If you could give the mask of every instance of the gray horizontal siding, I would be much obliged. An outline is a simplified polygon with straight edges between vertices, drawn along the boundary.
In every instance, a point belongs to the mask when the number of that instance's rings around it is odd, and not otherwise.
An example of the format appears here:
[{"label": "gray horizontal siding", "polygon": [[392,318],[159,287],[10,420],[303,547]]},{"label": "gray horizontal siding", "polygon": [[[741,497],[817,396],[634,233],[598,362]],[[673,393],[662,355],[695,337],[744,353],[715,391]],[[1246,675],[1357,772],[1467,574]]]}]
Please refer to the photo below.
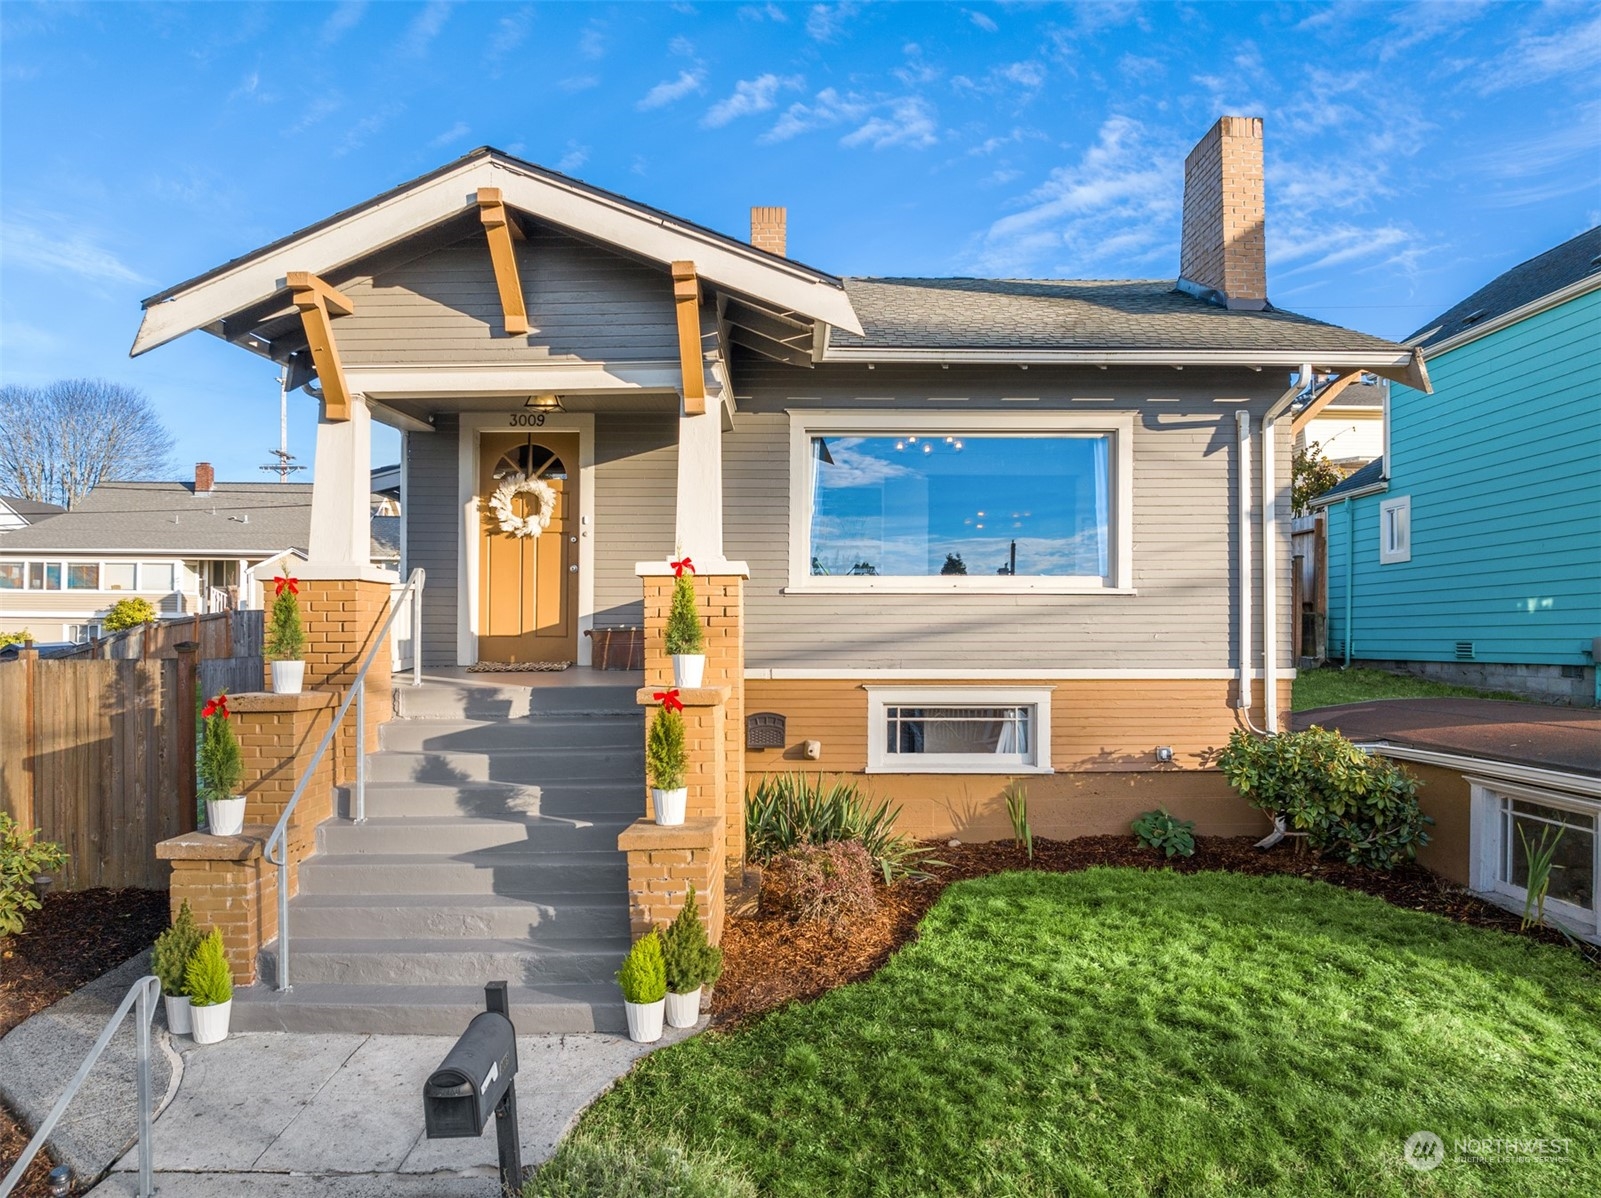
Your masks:
[{"label": "gray horizontal siding", "polygon": [[[746,596],[746,661],[751,668],[1022,669],[1229,669],[1237,663],[1236,445],[1234,411],[1247,406],[1257,418],[1282,391],[1285,379],[1252,372],[1095,372],[888,368],[824,368],[805,372],[744,362],[738,380],[741,413],[724,443],[725,521],[728,556],[748,561],[752,573]],[[783,595],[788,579],[788,410],[809,407],[856,409],[893,406],[929,411],[1140,411],[1134,442],[1134,577],[1134,596]],[[1279,664],[1289,666],[1288,512],[1282,503],[1277,572],[1284,580]],[[1287,500],[1290,462],[1287,421],[1279,427],[1279,493]],[[1259,516],[1260,459],[1252,460],[1253,528]],[[1253,556],[1253,604],[1260,604],[1260,549]],[[1114,399],[1112,403],[1073,402],[1075,395]],[[1003,404],[1002,397],[1030,397],[1039,402]],[[930,396],[968,401],[960,404],[929,402]]]},{"label": "gray horizontal siding", "polygon": [[504,362],[519,359],[635,361],[677,359],[677,336],[670,278],[665,270],[628,259],[540,225],[516,246],[520,278],[531,327],[527,336],[507,336],[486,240],[481,234],[344,284],[341,289],[354,303],[354,313],[335,321],[335,334],[343,360],[350,365]]},{"label": "gray horizontal siding", "polygon": [[435,417],[433,433],[409,433],[405,435],[406,485],[403,508],[406,530],[407,571],[421,566],[426,572],[422,608],[424,666],[452,665],[457,660],[458,554],[460,520],[458,514],[458,415],[444,412]]},{"label": "gray horizontal siding", "polygon": [[678,417],[669,413],[601,414],[596,419],[595,486],[595,622],[596,627],[639,626],[643,621],[641,582],[634,572],[636,562],[660,558],[674,550]]}]

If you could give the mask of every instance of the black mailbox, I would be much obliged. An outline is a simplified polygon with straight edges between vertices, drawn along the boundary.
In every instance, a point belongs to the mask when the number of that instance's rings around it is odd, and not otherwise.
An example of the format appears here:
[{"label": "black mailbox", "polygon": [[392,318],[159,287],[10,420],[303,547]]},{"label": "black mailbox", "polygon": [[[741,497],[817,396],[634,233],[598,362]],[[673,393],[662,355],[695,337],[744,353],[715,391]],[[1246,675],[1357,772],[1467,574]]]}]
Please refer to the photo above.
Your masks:
[{"label": "black mailbox", "polygon": [[429,1138],[469,1138],[479,1136],[509,1088],[518,1069],[514,1026],[506,1015],[487,1010],[474,1017],[459,1040],[424,1085],[425,1130]]}]

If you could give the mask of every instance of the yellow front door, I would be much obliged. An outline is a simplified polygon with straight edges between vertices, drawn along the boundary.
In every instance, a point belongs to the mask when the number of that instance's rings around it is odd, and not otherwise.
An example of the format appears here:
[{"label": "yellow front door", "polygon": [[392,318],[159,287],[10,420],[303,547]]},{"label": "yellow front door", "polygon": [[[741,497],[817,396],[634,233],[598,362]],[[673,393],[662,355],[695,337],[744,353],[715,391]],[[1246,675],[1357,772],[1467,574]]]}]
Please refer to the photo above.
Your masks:
[{"label": "yellow front door", "polygon": [[[499,662],[576,661],[577,655],[578,540],[578,435],[529,433],[486,435],[481,439],[479,465],[480,531],[478,660]],[[532,537],[505,530],[491,503],[499,488],[515,474],[546,484],[555,497],[549,524]],[[509,500],[512,514],[525,520],[540,510],[540,498],[533,494],[517,494]]]}]

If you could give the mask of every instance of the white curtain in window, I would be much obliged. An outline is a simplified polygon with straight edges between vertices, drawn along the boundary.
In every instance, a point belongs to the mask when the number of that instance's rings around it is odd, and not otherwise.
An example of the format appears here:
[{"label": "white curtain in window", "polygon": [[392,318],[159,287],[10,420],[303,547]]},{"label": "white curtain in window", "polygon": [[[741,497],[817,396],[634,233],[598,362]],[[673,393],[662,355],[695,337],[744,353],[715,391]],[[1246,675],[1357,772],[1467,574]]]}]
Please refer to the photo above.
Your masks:
[{"label": "white curtain in window", "polygon": [[1109,576],[1108,547],[1110,530],[1108,509],[1110,497],[1109,484],[1109,459],[1110,437],[1098,437],[1094,443],[1094,489],[1093,500],[1096,529],[1097,561],[1097,573],[1103,578]]}]

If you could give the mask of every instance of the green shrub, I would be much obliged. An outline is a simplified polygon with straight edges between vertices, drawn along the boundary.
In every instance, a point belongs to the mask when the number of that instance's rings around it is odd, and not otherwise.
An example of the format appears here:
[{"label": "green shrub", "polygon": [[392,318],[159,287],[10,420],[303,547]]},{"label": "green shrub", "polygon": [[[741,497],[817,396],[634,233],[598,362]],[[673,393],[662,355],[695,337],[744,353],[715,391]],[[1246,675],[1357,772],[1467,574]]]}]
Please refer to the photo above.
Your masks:
[{"label": "green shrub", "polygon": [[825,786],[821,775],[777,774],[762,777],[753,786],[746,798],[746,848],[748,861],[760,865],[777,855],[803,846],[858,840],[881,870],[886,883],[905,877],[927,877],[926,866],[943,864],[927,857],[911,837],[893,832],[901,808],[891,809],[887,801],[874,803],[854,784],[837,779]]},{"label": "green shrub", "polygon": [[643,1147],[608,1137],[576,1136],[564,1141],[549,1160],[525,1183],[521,1198],[757,1198],[757,1190],[745,1173],[719,1152],[689,1151],[676,1140],[655,1141]]},{"label": "green shrub", "polygon": [[187,992],[187,969],[203,938],[194,920],[189,901],[185,898],[177,916],[170,927],[159,935],[153,945],[151,971],[160,979],[163,995],[182,998]]},{"label": "green shrub", "polygon": [[1418,780],[1391,759],[1366,753],[1339,733],[1316,727],[1263,740],[1237,730],[1218,762],[1228,782],[1255,807],[1273,815],[1282,815],[1291,829],[1304,832],[1313,848],[1352,864],[1387,870],[1415,857],[1417,848],[1430,841],[1425,828],[1434,821],[1420,812],[1417,800]]},{"label": "green shrub", "polygon": [[[228,799],[236,794],[243,772],[243,767],[239,743],[223,706],[216,714],[202,718],[203,730],[197,766],[198,788],[202,799]],[[222,695],[215,702],[225,704],[226,696]]]},{"label": "green shrub", "polygon": [[1026,850],[1028,860],[1032,862],[1033,852],[1033,839],[1031,826],[1028,817],[1027,795],[1026,787],[1021,783],[1014,782],[1007,787],[1003,793],[1009,818],[1013,828],[1014,842],[1017,846]]},{"label": "green shrub", "polygon": [[265,647],[268,657],[278,660],[300,660],[304,655],[304,637],[297,594],[290,586],[284,586],[278,592],[274,600]]},{"label": "green shrub", "polygon": [[666,651],[669,655],[700,654],[704,652],[703,629],[697,610],[693,575],[684,572],[676,578],[665,630]]},{"label": "green shrub", "polygon": [[853,920],[876,912],[878,905],[873,883],[874,861],[859,841],[838,841],[820,845],[803,845],[774,857],[763,867],[759,904],[764,914],[785,916],[804,922],[821,922],[837,930],[846,927]]},{"label": "green shrub", "polygon": [[103,632],[116,632],[155,622],[160,618],[157,609],[146,599],[137,597],[121,599],[113,606],[101,622]]},{"label": "green shrub", "polygon": [[723,968],[723,954],[721,949],[709,943],[705,927],[700,918],[695,890],[691,884],[683,908],[661,935],[667,991],[677,994],[689,994],[701,986],[715,984]]},{"label": "green shrub", "polygon": [[1133,831],[1143,845],[1160,850],[1169,858],[1176,856],[1190,857],[1194,852],[1194,821],[1177,819],[1163,807],[1143,814],[1131,824]]},{"label": "green shrub", "polygon": [[662,790],[673,790],[684,786],[687,763],[687,752],[683,719],[680,713],[663,707],[653,714],[647,736],[647,770],[652,787]]},{"label": "green shrub", "polygon": [[25,913],[40,909],[41,904],[32,886],[36,877],[64,868],[68,857],[59,844],[39,839],[39,829],[25,830],[6,812],[0,811],[0,944],[9,936],[21,934],[25,926]]},{"label": "green shrub", "polygon": [[19,644],[32,644],[35,639],[29,630],[25,629],[15,632],[0,632],[0,649]]},{"label": "green shrub", "polygon": [[636,941],[625,958],[616,976],[626,1002],[639,1004],[653,1003],[664,998],[667,988],[661,936],[653,930]]},{"label": "green shrub", "polygon": [[214,930],[201,940],[187,966],[185,974],[185,987],[193,1006],[215,1006],[231,1000],[233,991],[231,973],[220,931]]}]

